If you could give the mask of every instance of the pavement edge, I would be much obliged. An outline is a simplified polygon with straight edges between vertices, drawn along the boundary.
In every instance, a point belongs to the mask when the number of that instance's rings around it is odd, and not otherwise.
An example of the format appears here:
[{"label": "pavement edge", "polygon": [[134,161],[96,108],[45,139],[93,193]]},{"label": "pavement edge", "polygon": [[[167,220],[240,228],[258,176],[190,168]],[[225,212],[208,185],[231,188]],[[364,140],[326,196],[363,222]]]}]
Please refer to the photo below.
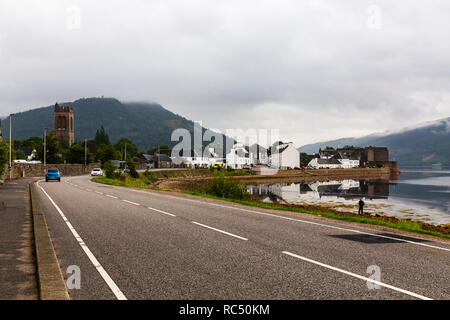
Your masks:
[{"label": "pavement edge", "polygon": [[45,217],[40,205],[39,198],[37,194],[37,188],[36,183],[29,183],[29,190],[33,223],[33,228],[37,268],[39,292],[40,300],[70,300],[66,285],[63,277],[49,233]]}]

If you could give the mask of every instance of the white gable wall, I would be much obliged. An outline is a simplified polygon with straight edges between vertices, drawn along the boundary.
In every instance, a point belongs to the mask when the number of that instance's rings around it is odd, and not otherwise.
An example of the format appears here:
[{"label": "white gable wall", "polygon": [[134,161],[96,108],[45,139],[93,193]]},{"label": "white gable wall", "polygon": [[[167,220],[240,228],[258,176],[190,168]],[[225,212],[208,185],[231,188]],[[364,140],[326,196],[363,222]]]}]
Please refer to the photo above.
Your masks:
[{"label": "white gable wall", "polygon": [[291,168],[300,167],[300,154],[298,150],[290,143],[289,145],[281,154],[277,153],[271,156],[270,159],[271,166],[274,167],[284,169]]}]

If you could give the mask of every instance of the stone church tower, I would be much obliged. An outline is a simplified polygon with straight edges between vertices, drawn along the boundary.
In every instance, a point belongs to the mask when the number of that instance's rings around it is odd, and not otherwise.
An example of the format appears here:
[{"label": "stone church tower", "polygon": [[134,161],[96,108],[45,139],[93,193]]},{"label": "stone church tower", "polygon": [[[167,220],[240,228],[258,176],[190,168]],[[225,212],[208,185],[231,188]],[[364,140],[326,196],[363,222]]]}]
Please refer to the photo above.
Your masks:
[{"label": "stone church tower", "polygon": [[60,107],[56,102],[54,112],[54,119],[56,136],[58,140],[62,141],[64,140],[68,142],[69,146],[73,145],[74,141],[74,112],[72,107]]}]

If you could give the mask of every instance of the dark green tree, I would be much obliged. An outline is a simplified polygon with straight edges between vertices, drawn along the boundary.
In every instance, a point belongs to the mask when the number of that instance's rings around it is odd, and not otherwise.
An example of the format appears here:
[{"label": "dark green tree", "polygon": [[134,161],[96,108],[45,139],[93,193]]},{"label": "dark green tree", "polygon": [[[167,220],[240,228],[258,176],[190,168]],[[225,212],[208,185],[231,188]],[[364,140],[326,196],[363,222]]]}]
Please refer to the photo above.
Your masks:
[{"label": "dark green tree", "polygon": [[115,172],[116,168],[110,159],[109,161],[105,162],[103,168],[105,172],[106,177],[109,179],[111,179],[115,178]]},{"label": "dark green tree", "polygon": [[105,130],[103,126],[100,126],[102,127],[98,130],[97,130],[94,141],[96,142],[97,146],[106,145],[110,145],[110,140],[108,135]]},{"label": "dark green tree", "polygon": [[125,153],[125,148],[126,146],[126,151],[127,159],[130,159],[134,157],[138,154],[138,148],[130,139],[126,138],[121,138],[114,146],[115,149],[123,154]]},{"label": "dark green tree", "polygon": [[130,159],[128,162],[127,160],[127,167],[130,171],[129,173],[131,177],[136,178],[136,179],[139,178],[139,175],[137,171],[136,170],[134,162],[133,163]]},{"label": "dark green tree", "polygon": [[[52,131],[47,134],[46,139],[46,150],[47,155],[46,159],[47,163],[51,164],[60,163],[62,162],[61,153],[61,148],[58,140],[54,131]],[[43,141],[41,141],[41,142],[36,148],[38,160],[43,161],[44,161],[44,150]]]},{"label": "dark green tree", "polygon": [[[85,147],[79,144],[73,144],[70,148],[65,151],[65,158],[67,163],[78,164],[84,164],[85,162]],[[94,155],[88,151],[86,154],[87,156],[87,162],[88,164],[94,161]]]},{"label": "dark green tree", "polygon": [[[15,158],[18,159],[22,160],[26,160],[27,157],[24,151],[19,149],[17,150],[15,150]],[[17,146],[16,147],[17,149]]]},{"label": "dark green tree", "polygon": [[300,155],[300,160],[301,166],[305,166],[305,168],[308,164],[310,160],[307,154],[308,153],[301,152]]},{"label": "dark green tree", "polygon": [[102,145],[97,149],[96,159],[102,163],[103,164],[110,160],[120,160],[121,156],[120,152],[116,150],[113,146],[109,145]]}]

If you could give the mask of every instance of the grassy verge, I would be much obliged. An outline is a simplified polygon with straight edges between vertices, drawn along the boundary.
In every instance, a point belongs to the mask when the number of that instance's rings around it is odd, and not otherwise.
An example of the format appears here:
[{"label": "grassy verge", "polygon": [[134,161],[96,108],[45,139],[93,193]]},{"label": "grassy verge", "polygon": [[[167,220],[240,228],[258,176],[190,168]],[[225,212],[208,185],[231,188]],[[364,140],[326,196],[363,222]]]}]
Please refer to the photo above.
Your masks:
[{"label": "grassy verge", "polygon": [[142,178],[136,179],[126,177],[124,181],[113,179],[109,179],[105,177],[99,177],[91,179],[94,182],[118,186],[136,188],[151,189],[155,190],[181,193],[208,198],[232,202],[248,206],[266,209],[286,211],[310,214],[338,220],[367,224],[376,225],[398,229],[412,232],[434,236],[446,239],[450,239],[450,235],[431,230],[423,229],[432,226],[413,221],[399,219],[392,217],[385,217],[361,216],[337,212],[330,212],[318,210],[312,210],[303,208],[299,206],[270,203],[265,203],[254,200],[242,200],[225,198],[216,196],[202,192],[194,191],[184,191],[164,190],[151,187],[148,180]]},{"label": "grassy verge", "polygon": [[[249,206],[267,209],[286,211],[310,214],[338,220],[383,226],[407,231],[430,235],[446,239],[450,239],[450,235],[434,231],[423,229],[421,224],[417,222],[392,218],[393,221],[385,220],[385,217],[360,216],[348,214],[341,214],[312,210],[308,210],[291,205],[287,205],[264,203],[252,200],[245,200],[229,199],[198,192],[188,192],[180,191],[183,193],[214,199],[227,201]],[[163,190],[167,192],[172,190]]]},{"label": "grassy verge", "polygon": [[103,176],[101,177],[96,177],[91,179],[93,182],[116,186],[127,187],[135,188],[152,189],[148,186],[149,182],[144,179],[135,179],[128,176],[123,180],[115,179],[110,179]]},{"label": "grassy verge", "polygon": [[[151,170],[147,172],[156,178],[179,178],[202,177],[212,177],[219,170],[203,169],[187,169],[180,170],[167,170],[153,171]],[[225,176],[243,176],[254,175],[255,173],[250,170],[246,169],[241,169],[229,170],[223,169],[219,171]]]}]

